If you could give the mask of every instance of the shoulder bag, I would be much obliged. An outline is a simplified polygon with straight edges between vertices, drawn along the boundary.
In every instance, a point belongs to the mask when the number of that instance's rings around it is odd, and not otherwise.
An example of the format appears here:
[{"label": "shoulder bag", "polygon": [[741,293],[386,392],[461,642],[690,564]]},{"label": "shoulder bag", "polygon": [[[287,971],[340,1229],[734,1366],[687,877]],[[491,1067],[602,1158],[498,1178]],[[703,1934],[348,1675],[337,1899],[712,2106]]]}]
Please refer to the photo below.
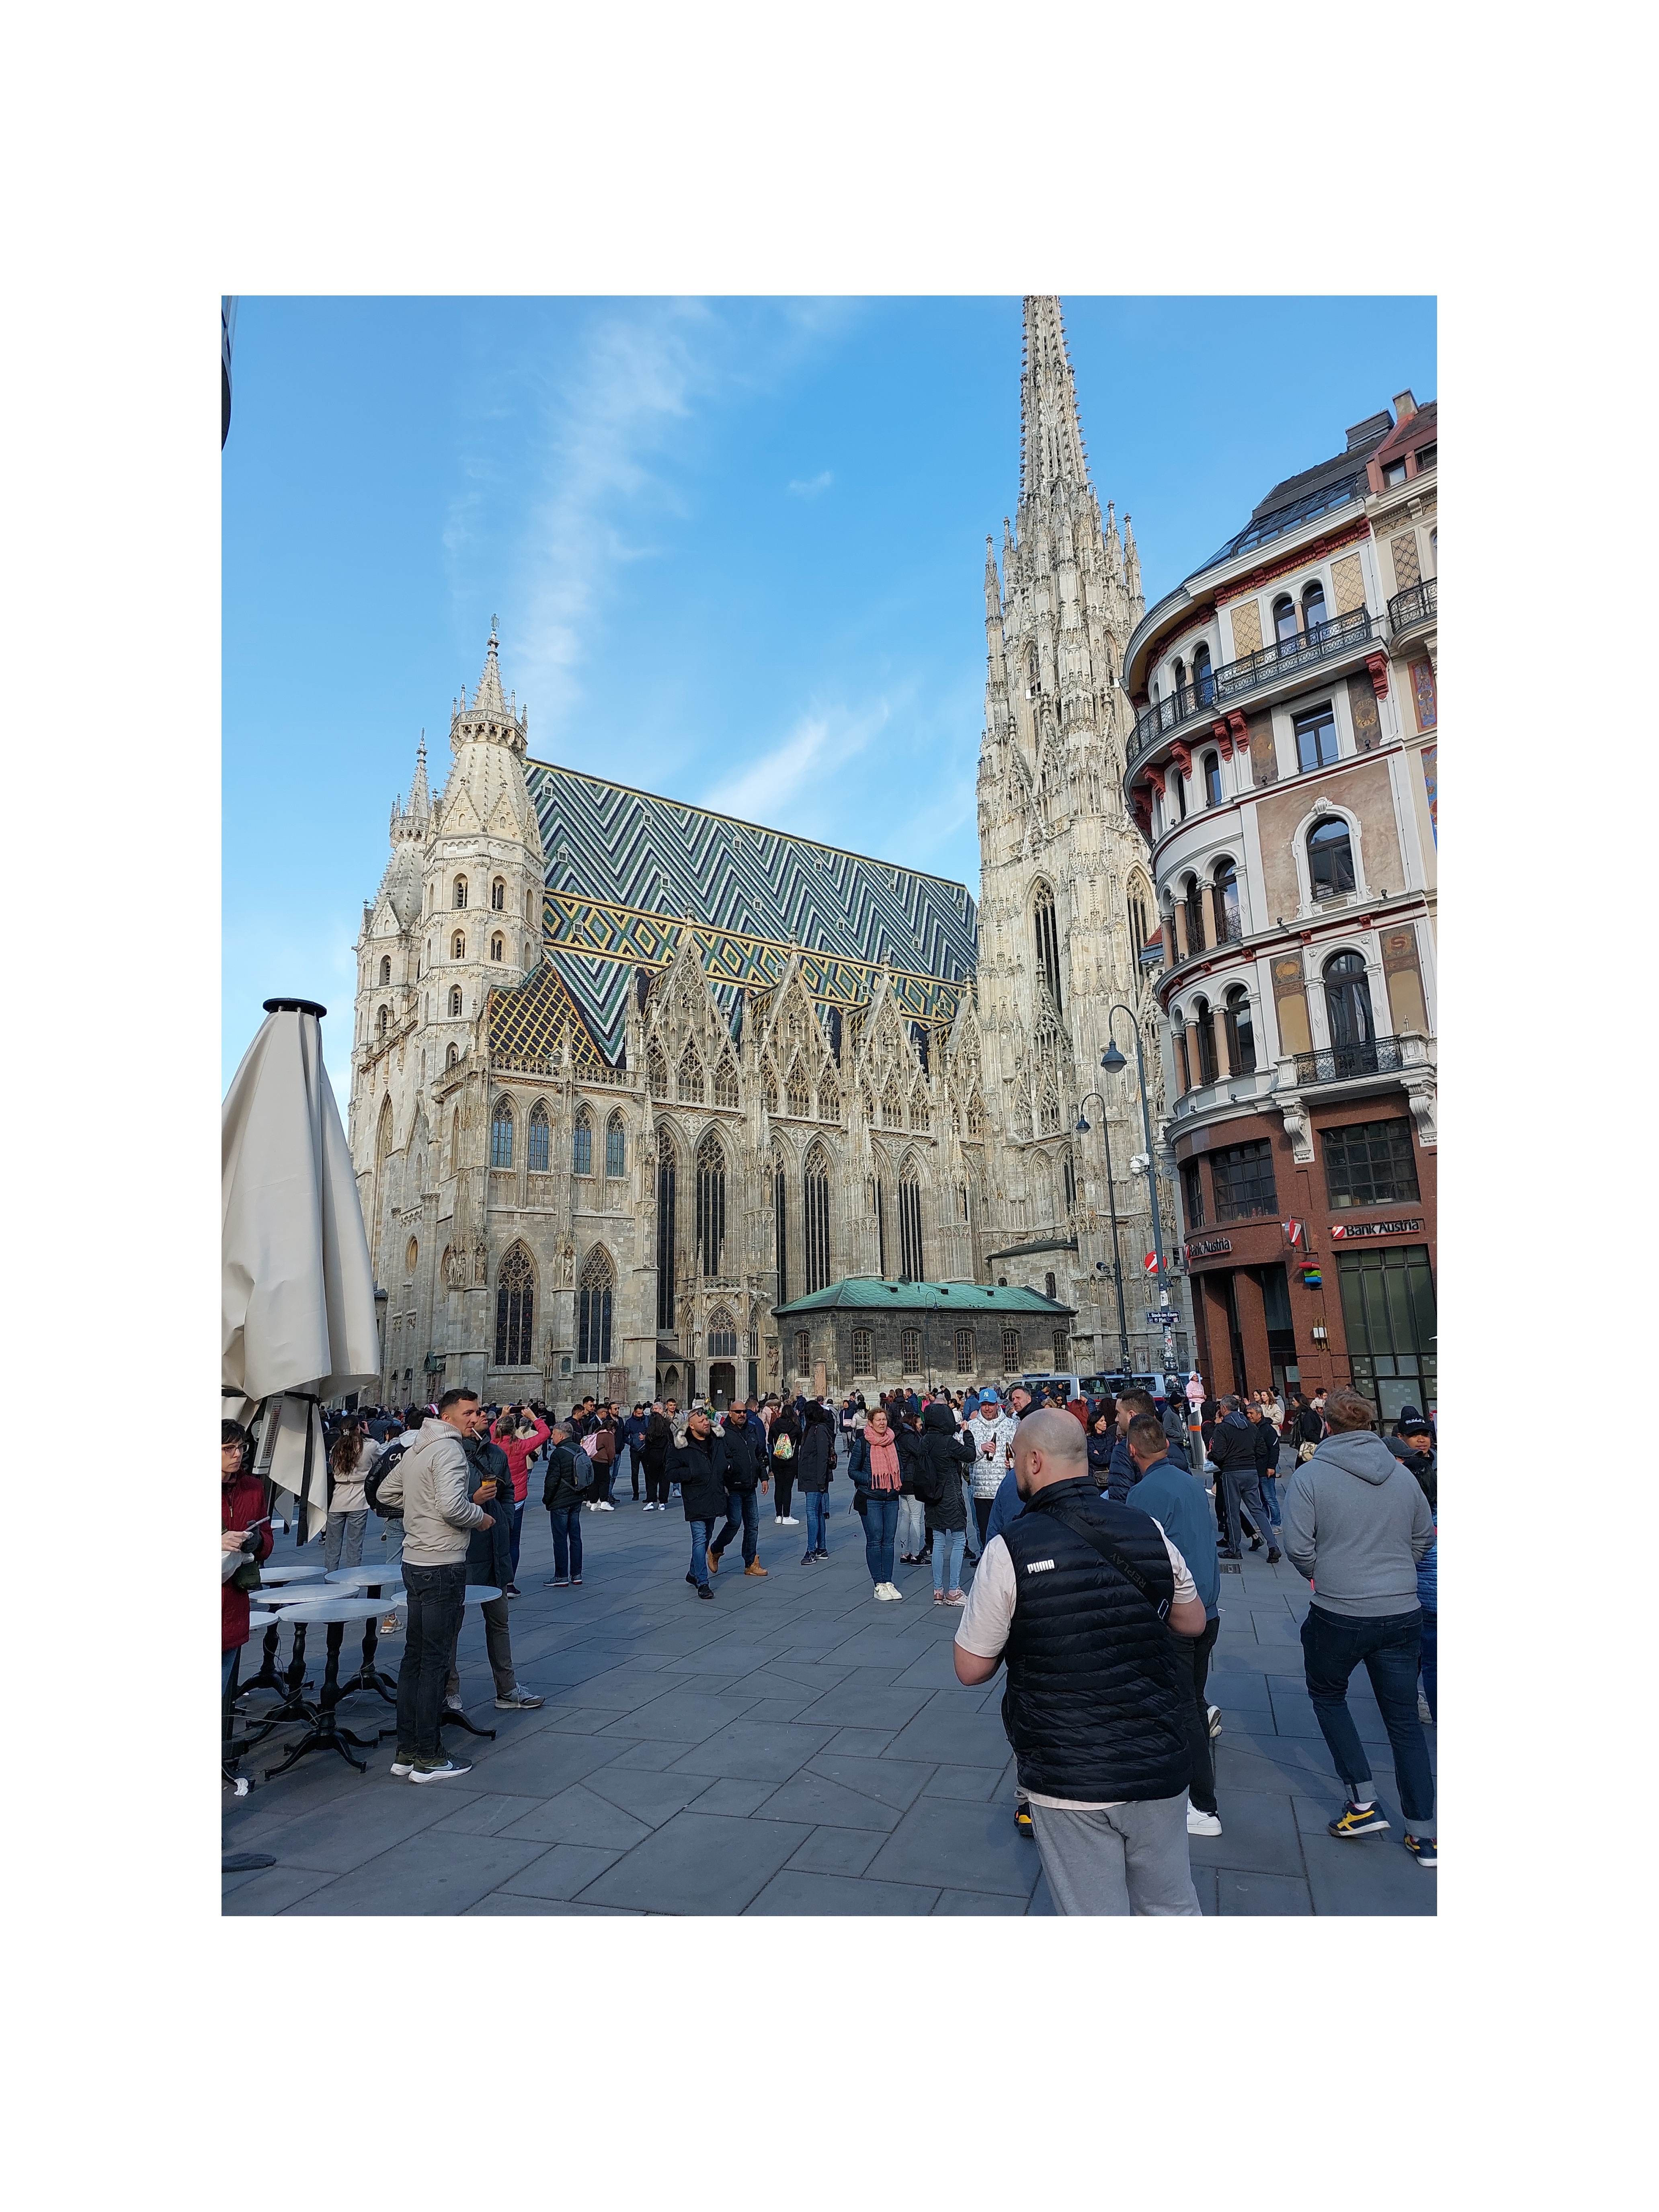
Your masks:
[{"label": "shoulder bag", "polygon": [[1052,1516],[1084,1540],[1133,1585],[1156,1613],[1157,1618],[1166,1625],[1172,1599],[1156,1599],[1140,1571],[1136,1568],[1097,1524],[1050,1508]]}]

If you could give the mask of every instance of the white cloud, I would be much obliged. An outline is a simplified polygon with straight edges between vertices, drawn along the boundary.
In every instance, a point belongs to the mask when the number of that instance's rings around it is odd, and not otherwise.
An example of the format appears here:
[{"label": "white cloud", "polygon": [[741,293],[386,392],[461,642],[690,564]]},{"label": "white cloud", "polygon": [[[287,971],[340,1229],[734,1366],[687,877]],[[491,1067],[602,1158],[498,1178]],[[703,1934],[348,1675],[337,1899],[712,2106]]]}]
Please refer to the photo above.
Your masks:
[{"label": "white cloud", "polygon": [[834,479],[832,471],[825,470],[810,479],[792,479],[786,487],[789,493],[805,499],[813,499],[832,485]]},{"label": "white cloud", "polygon": [[836,775],[860,755],[889,720],[889,707],[884,701],[856,711],[840,707],[808,709],[775,748],[752,761],[710,793],[703,803],[717,811],[805,834],[825,836],[826,794],[837,789]]}]

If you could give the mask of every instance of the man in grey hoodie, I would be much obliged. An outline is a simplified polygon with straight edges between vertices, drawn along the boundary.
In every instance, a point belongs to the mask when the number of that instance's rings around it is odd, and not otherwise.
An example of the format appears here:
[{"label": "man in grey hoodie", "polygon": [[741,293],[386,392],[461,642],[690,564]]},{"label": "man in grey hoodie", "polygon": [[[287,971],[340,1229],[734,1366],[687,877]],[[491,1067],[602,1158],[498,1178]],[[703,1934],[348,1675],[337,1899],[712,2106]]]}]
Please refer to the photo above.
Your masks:
[{"label": "man in grey hoodie", "polygon": [[1291,1476],[1284,1501],[1282,1541],[1291,1562],[1314,1583],[1314,1595],[1301,1631],[1307,1691],[1347,1798],[1343,1812],[1328,1824],[1330,1834],[1348,1838],[1385,1830],[1389,1825],[1376,1806],[1369,1760],[1347,1707],[1346,1688],[1355,1666],[1364,1664],[1393,1749],[1408,1850],[1424,1866],[1436,1865],[1433,1782],[1416,1702],[1421,1620],[1415,1570],[1435,1540],[1432,1514],[1418,1480],[1371,1430],[1376,1414],[1370,1401],[1351,1390],[1334,1390],[1323,1413],[1330,1433]]}]

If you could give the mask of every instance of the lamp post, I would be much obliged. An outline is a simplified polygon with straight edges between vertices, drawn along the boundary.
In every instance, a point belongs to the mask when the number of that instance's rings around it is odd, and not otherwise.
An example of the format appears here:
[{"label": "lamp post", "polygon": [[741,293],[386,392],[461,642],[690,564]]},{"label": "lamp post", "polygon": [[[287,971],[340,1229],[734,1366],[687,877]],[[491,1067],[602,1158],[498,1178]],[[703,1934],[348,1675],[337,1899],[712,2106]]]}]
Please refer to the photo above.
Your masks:
[{"label": "lamp post", "polygon": [[1115,1188],[1109,1152],[1109,1134],[1103,1095],[1091,1090],[1079,1103],[1079,1118],[1074,1125],[1075,1134],[1087,1134],[1091,1127],[1082,1110],[1091,1098],[1098,1100],[1101,1108],[1103,1145],[1104,1152],[1114,1253],[1120,1333],[1121,1367],[1126,1376],[1131,1372],[1118,1218],[1115,1208]]},{"label": "lamp post", "polygon": [[1111,1036],[1111,1022],[1117,1012],[1123,1012],[1131,1021],[1135,1046],[1135,1057],[1146,1146],[1154,1251],[1158,1277],[1160,1307],[1164,1315],[1164,1359],[1167,1367],[1173,1353],[1173,1331],[1177,1317],[1169,1305],[1168,1279],[1162,1243],[1158,1178],[1146,1084],[1144,1058],[1139,1024],[1133,1010],[1119,1003],[1109,1008],[1109,1046],[1100,1062],[1103,1071],[1115,1075],[1122,1072],[1128,1063]]}]

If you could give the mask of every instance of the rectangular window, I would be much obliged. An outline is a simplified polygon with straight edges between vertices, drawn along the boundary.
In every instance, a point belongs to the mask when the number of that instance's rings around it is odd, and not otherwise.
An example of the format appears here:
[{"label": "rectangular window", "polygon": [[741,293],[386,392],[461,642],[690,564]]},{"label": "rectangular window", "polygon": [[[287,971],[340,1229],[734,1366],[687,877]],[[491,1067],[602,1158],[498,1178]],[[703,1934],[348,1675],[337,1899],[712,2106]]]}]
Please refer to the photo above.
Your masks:
[{"label": "rectangular window", "polygon": [[1437,456],[1437,444],[1431,443],[1418,450],[1415,458],[1417,469],[1419,473],[1436,466]]},{"label": "rectangular window", "polygon": [[1330,1129],[1322,1132],[1328,1201],[1334,1210],[1418,1200],[1419,1194],[1409,1118],[1402,1116]]},{"label": "rectangular window", "polygon": [[1393,488],[1404,484],[1407,480],[1407,467],[1403,459],[1387,465],[1384,471],[1385,485]]},{"label": "rectangular window", "polygon": [[625,1133],[623,1124],[614,1120],[607,1128],[605,1141],[605,1176],[611,1179],[620,1178],[625,1174]]},{"label": "rectangular window", "polygon": [[906,1328],[902,1331],[902,1365],[904,1374],[920,1373],[921,1367],[921,1333],[918,1328]]},{"label": "rectangular window", "polygon": [[1220,1223],[1273,1213],[1278,1210],[1271,1140],[1263,1139],[1225,1147],[1211,1154],[1217,1221]]},{"label": "rectangular window", "polygon": [[1053,1337],[1054,1364],[1056,1371],[1062,1371],[1067,1367],[1069,1354],[1069,1337],[1066,1331],[1055,1331]]},{"label": "rectangular window", "polygon": [[972,1374],[975,1365],[975,1343],[974,1332],[969,1328],[960,1328],[956,1331],[956,1352],[957,1370],[959,1374]]},{"label": "rectangular window", "polygon": [[852,1362],[854,1373],[861,1377],[873,1375],[872,1332],[866,1328],[856,1328],[852,1331]]},{"label": "rectangular window", "polygon": [[1384,1422],[1395,1421],[1408,1403],[1429,1413],[1437,1400],[1436,1296],[1426,1244],[1382,1248],[1339,1255],[1339,1277],[1352,1386],[1375,1402]]},{"label": "rectangular window", "polygon": [[1338,757],[1337,732],[1332,709],[1328,702],[1293,718],[1299,768],[1304,772],[1321,766],[1334,764]]},{"label": "rectangular window", "polygon": [[1205,1221],[1201,1170],[1199,1161],[1192,1160],[1183,1164],[1182,1170],[1182,1194],[1187,1230],[1190,1232],[1204,1226]]},{"label": "rectangular window", "polygon": [[805,1330],[795,1333],[796,1373],[799,1376],[805,1376],[810,1372],[810,1334]]},{"label": "rectangular window", "polygon": [[1018,1370],[1021,1364],[1021,1342],[1019,1330],[1006,1327],[1002,1331],[1002,1354],[1005,1373]]}]

